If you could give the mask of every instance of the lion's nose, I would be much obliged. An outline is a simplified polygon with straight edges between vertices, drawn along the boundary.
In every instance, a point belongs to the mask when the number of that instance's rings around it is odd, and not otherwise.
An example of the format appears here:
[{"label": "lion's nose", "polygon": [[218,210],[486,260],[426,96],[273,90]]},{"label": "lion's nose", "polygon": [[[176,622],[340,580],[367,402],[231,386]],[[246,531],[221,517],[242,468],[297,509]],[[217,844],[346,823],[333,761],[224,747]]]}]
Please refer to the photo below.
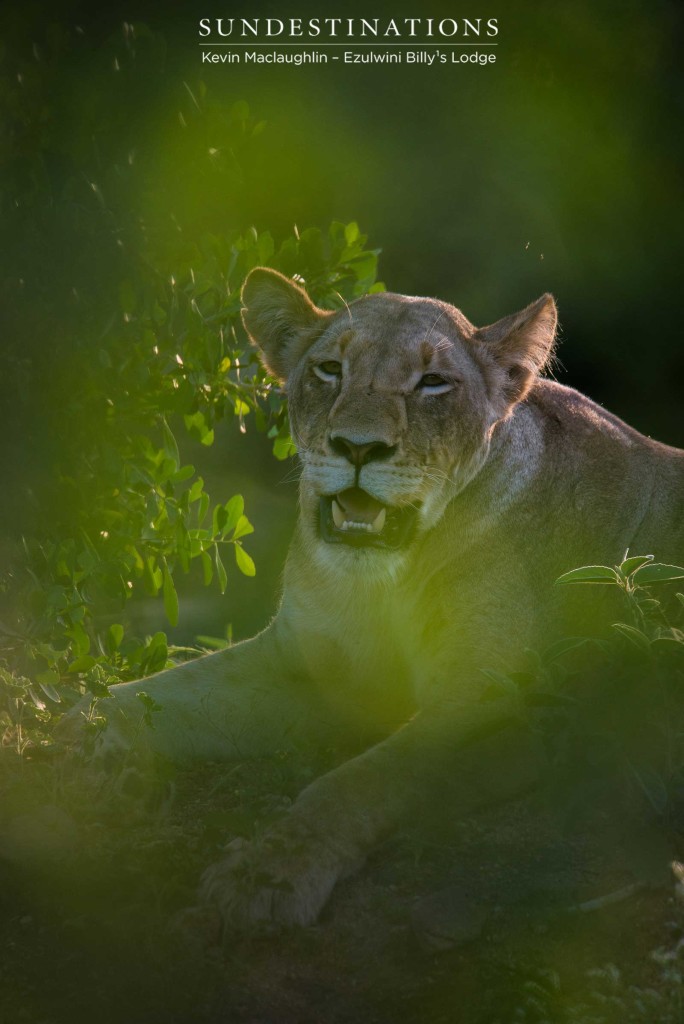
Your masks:
[{"label": "lion's nose", "polygon": [[386,460],[392,456],[396,450],[396,446],[389,445],[382,440],[375,440],[359,443],[353,441],[341,435],[331,435],[329,440],[332,449],[358,468],[372,461]]}]

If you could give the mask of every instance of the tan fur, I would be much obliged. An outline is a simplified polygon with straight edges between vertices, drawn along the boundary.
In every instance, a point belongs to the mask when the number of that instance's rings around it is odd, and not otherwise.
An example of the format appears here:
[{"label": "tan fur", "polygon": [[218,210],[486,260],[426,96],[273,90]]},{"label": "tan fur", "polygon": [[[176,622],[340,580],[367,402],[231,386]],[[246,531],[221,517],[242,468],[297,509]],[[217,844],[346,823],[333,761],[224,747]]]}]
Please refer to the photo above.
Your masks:
[{"label": "tan fur", "polygon": [[[144,687],[163,708],[144,742],[176,760],[262,755],[312,739],[325,744],[346,731],[366,749],[305,789],[284,819],[258,844],[242,844],[204,875],[202,898],[219,907],[226,921],[245,927],[263,920],[313,922],[337,880],[359,865],[371,847],[437,792],[454,814],[512,792],[530,781],[535,769],[514,737],[505,773],[488,772],[488,743],[479,736],[507,719],[504,703],[481,700],[488,683],[481,669],[517,668],[524,647],[539,648],[566,634],[597,630],[610,609],[611,588],[596,587],[592,605],[552,583],[561,573],[582,564],[619,562],[626,553],[654,552],[661,561],[680,561],[684,554],[684,453],[647,439],[582,395],[538,376],[553,352],[556,306],[548,295],[510,317],[478,330],[457,309],[443,302],[388,294],[370,296],[335,314],[316,309],[301,288],[271,270],[257,269],[244,284],[244,324],[268,367],[287,384],[293,432],[302,462],[300,519],[286,567],[282,606],[273,623],[255,639],[144,681]],[[393,551],[325,543],[318,534],[318,500],[356,485],[391,508],[418,507],[415,533],[406,547]],[[129,743],[140,715],[135,698],[139,683],[116,686],[105,744]],[[353,444],[383,443],[391,456],[355,467],[333,446],[339,437]],[[427,394],[418,384],[426,372],[450,383],[446,390]],[[321,379],[313,367],[342,365],[341,379]]]}]

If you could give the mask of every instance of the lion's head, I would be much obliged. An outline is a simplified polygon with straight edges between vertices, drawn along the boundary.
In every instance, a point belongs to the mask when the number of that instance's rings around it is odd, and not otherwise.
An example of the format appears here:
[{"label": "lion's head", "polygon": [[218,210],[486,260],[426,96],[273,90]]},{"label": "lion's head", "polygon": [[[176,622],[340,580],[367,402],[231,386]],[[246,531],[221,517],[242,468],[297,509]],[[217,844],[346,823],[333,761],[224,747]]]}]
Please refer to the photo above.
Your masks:
[{"label": "lion's head", "polygon": [[268,370],[286,384],[292,430],[303,466],[301,489],[303,529],[319,554],[353,561],[406,552],[415,538],[438,523],[448,502],[468,485],[486,461],[493,430],[526,395],[551,353],[556,323],[554,298],[546,294],[522,311],[477,330],[458,309],[442,301],[384,293],[371,295],[333,313],[316,308],[302,288],[275,271],[259,268],[249,274],[242,292],[244,325]]}]

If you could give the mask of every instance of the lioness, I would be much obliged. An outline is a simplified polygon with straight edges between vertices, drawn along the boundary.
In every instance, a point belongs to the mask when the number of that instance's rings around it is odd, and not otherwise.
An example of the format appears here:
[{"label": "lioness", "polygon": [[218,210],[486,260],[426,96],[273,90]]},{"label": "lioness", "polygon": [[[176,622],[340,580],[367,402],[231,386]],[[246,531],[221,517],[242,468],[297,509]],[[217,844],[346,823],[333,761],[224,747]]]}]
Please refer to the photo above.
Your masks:
[{"label": "lioness", "polygon": [[[231,924],[246,926],[265,921],[313,923],[338,880],[359,865],[374,845],[437,791],[453,815],[529,784],[537,768],[526,754],[524,734],[509,730],[506,701],[481,699],[490,684],[482,669],[515,669],[525,648],[541,648],[562,636],[593,629],[616,588],[596,587],[596,602],[587,607],[586,593],[551,585],[561,573],[582,564],[619,562],[627,549],[672,561],[684,554],[684,452],[650,441],[579,393],[540,376],[552,354],[557,318],[553,297],[545,295],[521,311],[479,330],[448,302],[378,293],[332,313],[317,308],[298,285],[269,269],[254,269],[245,282],[243,325],[269,371],[286,385],[293,433],[302,463],[299,522],[287,562],[281,608],[270,626],[253,639],[147,679],[143,687],[163,708],[143,738],[155,750],[175,760],[255,757],[317,739],[326,744],[339,735],[356,736],[361,752],[307,786],[288,812],[258,843],[235,843],[204,876],[201,894]],[[104,744],[125,746],[139,731],[139,683],[114,686]],[[503,771],[487,772],[487,746],[509,743],[509,761]]]}]

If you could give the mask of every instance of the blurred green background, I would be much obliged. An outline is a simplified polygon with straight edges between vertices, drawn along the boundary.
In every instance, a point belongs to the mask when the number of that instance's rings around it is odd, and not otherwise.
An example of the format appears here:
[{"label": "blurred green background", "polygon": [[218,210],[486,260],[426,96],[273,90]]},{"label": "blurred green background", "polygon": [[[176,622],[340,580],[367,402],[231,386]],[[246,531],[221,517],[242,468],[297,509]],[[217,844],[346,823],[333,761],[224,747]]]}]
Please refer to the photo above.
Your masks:
[{"label": "blurred green background", "polygon": [[[0,457],[6,482],[0,524],[6,548],[27,530],[37,535],[57,515],[51,468],[79,445],[79,388],[121,312],[122,282],[183,264],[207,232],[227,239],[254,226],[280,243],[297,229],[358,221],[372,248],[381,248],[379,275],[391,291],[438,296],[456,303],[477,324],[494,321],[550,289],[558,299],[562,328],[557,379],[578,387],[641,430],[671,444],[684,444],[681,398],[684,358],[678,323],[681,283],[681,10],[669,0],[535,2],[432,4],[429,10],[401,3],[368,5],[252,4],[243,10],[116,0],[101,11],[92,4],[14,4],[3,9],[0,80],[2,186],[0,271],[4,364],[0,380]],[[199,16],[334,15],[351,16],[499,17],[496,66],[403,66],[201,67],[197,33]],[[225,597],[201,589],[192,575],[181,589],[181,618],[174,639],[186,643],[198,633],[222,634],[228,621],[240,637],[263,625],[275,607],[279,573],[297,508],[293,463],[275,462],[265,436],[233,419],[219,423],[214,444],[190,455],[216,499],[243,492],[256,532],[246,545],[258,564],[255,580],[232,572]],[[164,628],[160,603],[139,601],[135,612],[144,629]],[[249,132],[236,129],[235,101],[249,103]],[[119,369],[114,364],[101,379],[114,382]],[[73,501],[87,504],[90,495],[80,490]],[[82,435],[97,428],[84,417]]]}]

